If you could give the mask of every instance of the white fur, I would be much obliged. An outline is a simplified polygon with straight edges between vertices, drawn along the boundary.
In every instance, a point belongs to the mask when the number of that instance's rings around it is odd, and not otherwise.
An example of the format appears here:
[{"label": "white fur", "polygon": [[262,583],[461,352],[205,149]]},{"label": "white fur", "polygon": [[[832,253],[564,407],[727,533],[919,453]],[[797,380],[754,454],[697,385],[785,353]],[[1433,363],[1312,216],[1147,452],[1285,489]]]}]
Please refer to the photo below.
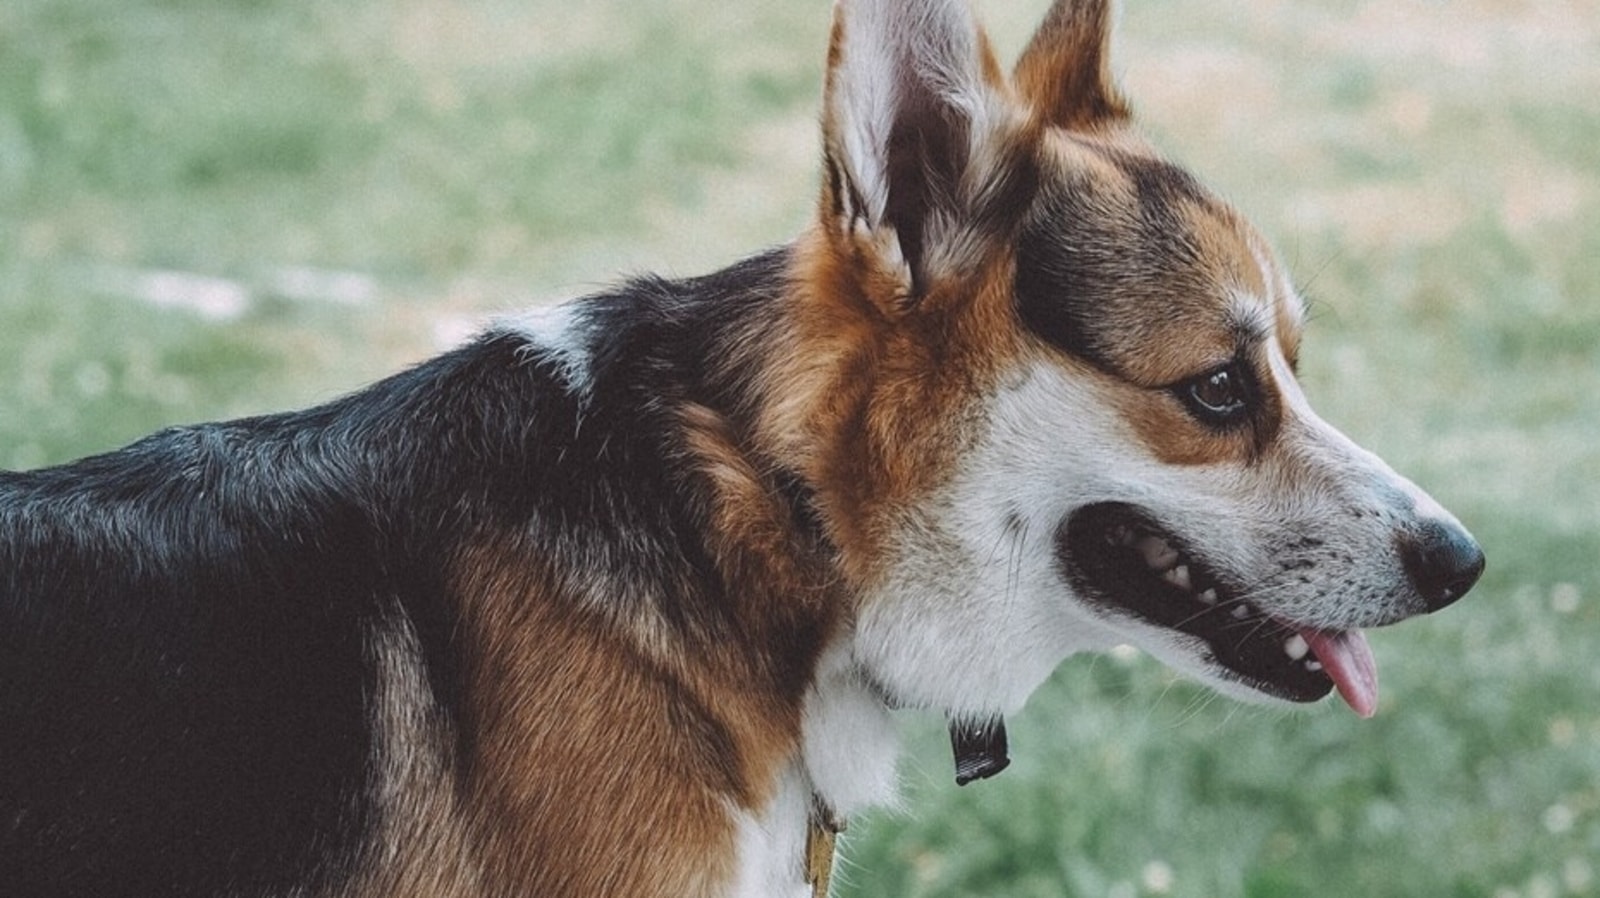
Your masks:
[{"label": "white fur", "polygon": [[897,791],[896,759],[900,748],[896,726],[882,698],[864,679],[847,642],[832,648],[820,662],[817,677],[803,707],[802,758],[807,777],[817,795],[838,815],[847,818],[869,807],[892,803]]},{"label": "white fur", "polygon": [[[837,126],[838,154],[865,205],[861,212],[871,228],[883,228],[889,192],[889,138],[900,115],[905,92],[912,87],[932,95],[950,108],[954,117],[967,121],[974,171],[993,171],[984,154],[1002,123],[1017,115],[983,79],[977,25],[965,0],[862,0],[838,3],[837,12],[844,25],[844,46],[829,96],[832,117]],[[938,215],[929,224],[932,235],[956,230],[961,223]],[[928,242],[936,247],[946,242],[936,238]]]},{"label": "white fur", "polygon": [[594,336],[578,301],[570,301],[558,304],[536,307],[496,322],[497,328],[523,334],[536,346],[552,354],[556,360],[562,377],[568,387],[576,396],[588,396],[593,386],[592,364]]},{"label": "white fur", "polygon": [[808,829],[810,794],[798,767],[791,767],[780,780],[775,798],[759,813],[735,811],[738,856],[736,877],[727,898],[811,898],[811,889],[804,883],[805,869],[804,853]]},{"label": "white fur", "polygon": [[737,812],[738,873],[729,898],[768,898],[772,896],[810,896],[810,889],[804,886],[804,850],[814,796],[838,818],[846,820],[870,807],[893,804],[897,790],[896,762],[900,746],[896,726],[880,695],[864,682],[845,642],[830,649],[819,663],[818,674],[804,704],[801,754],[781,775],[775,797],[757,813]]},{"label": "white fur", "polygon": [[[1126,458],[1130,437],[1124,426],[1084,383],[1051,364],[1040,364],[1001,390],[992,403],[989,432],[942,495],[902,530],[898,562],[880,592],[867,600],[855,635],[854,654],[864,668],[901,703],[976,716],[1015,711],[1068,653],[1109,647],[1123,639],[1074,601],[1054,562],[1053,541],[1057,524],[1074,508],[1096,498],[1095,481],[1111,460]],[[1136,463],[1131,482],[1139,482],[1151,466]]]}]

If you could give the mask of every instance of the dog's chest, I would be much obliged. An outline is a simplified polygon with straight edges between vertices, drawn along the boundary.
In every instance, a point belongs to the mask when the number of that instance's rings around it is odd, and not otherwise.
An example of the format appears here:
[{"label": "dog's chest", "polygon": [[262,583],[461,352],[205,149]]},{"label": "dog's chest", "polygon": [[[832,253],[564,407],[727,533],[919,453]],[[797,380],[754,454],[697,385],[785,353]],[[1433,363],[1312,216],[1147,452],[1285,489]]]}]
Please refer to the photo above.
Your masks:
[{"label": "dog's chest", "polygon": [[741,810],[736,815],[737,876],[729,898],[810,898],[814,890],[807,883],[807,840],[813,821],[827,816],[840,823],[873,806],[891,803],[896,795],[896,760],[899,753],[898,737],[890,713],[876,693],[863,685],[844,649],[829,652],[819,667],[819,676],[805,703],[800,756],[782,771],[771,799],[757,812]]},{"label": "dog's chest", "polygon": [[810,816],[810,792],[797,766],[791,766],[781,779],[776,796],[758,813],[740,811],[736,815],[737,876],[727,898],[810,898],[812,891],[805,878],[804,852]]}]

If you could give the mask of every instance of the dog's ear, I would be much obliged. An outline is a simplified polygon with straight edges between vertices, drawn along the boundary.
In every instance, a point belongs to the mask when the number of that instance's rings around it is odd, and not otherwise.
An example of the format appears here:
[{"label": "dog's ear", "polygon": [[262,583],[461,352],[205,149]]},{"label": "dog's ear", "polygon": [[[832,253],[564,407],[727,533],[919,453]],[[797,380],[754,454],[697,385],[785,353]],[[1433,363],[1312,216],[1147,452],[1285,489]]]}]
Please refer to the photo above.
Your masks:
[{"label": "dog's ear", "polygon": [[828,64],[824,118],[825,186],[821,212],[828,232],[873,270],[879,283],[889,282],[901,307],[915,305],[926,292],[930,278],[959,270],[981,257],[987,215],[1011,200],[995,194],[1019,188],[1025,167],[1003,157],[1002,147],[1018,145],[1016,121],[1026,118],[1007,99],[1003,75],[965,0],[840,0],[836,3]]},{"label": "dog's ear", "polygon": [[1013,81],[1022,97],[1047,124],[1062,128],[1093,129],[1126,122],[1130,116],[1129,108],[1116,86],[1109,70],[1109,48],[1112,26],[1111,0],[1056,0],[1015,67]]}]

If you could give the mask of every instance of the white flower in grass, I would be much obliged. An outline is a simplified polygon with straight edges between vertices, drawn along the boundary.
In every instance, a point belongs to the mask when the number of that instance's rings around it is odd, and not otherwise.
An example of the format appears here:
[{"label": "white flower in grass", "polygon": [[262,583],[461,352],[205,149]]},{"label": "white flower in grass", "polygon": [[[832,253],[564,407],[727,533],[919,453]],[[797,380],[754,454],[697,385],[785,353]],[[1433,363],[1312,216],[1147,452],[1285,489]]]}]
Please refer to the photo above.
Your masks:
[{"label": "white flower in grass", "polygon": [[1170,894],[1174,884],[1174,873],[1169,864],[1160,860],[1152,860],[1143,867],[1141,878],[1145,890],[1153,894],[1160,895]]}]

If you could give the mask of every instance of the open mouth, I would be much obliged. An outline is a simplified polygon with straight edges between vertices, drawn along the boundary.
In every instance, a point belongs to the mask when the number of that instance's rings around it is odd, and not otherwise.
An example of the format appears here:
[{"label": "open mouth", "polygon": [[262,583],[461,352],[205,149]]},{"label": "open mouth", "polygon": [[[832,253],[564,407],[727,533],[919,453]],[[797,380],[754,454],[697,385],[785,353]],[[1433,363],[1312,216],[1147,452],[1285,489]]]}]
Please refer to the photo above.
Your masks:
[{"label": "open mouth", "polygon": [[1357,714],[1367,718],[1375,710],[1377,691],[1376,663],[1361,631],[1323,630],[1274,617],[1251,602],[1246,590],[1233,583],[1139,507],[1124,503],[1108,502],[1082,507],[1069,518],[1058,537],[1058,552],[1080,594],[1104,607],[1199,639],[1207,649],[1207,660],[1226,676],[1263,693],[1294,702],[1312,702],[1336,689]]}]

